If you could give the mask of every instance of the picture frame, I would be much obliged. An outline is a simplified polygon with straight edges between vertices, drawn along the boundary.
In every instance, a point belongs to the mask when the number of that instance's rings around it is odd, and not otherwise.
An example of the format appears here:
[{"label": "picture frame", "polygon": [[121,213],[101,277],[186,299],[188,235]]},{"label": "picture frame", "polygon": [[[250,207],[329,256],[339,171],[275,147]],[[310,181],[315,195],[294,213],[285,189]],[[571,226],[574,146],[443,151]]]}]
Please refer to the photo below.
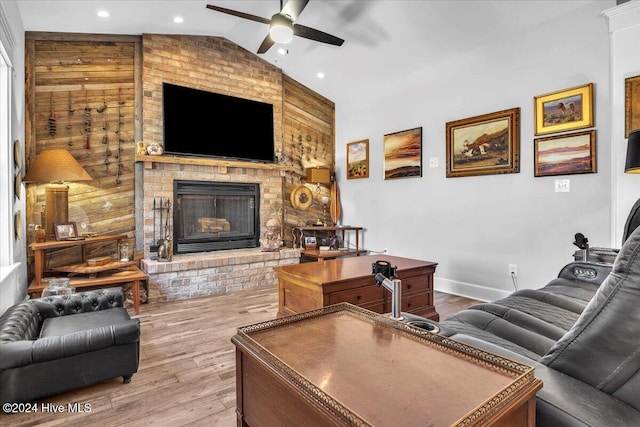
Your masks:
[{"label": "picture frame", "polygon": [[518,173],[520,168],[520,107],[509,109],[463,119],[446,123],[446,177],[461,177],[485,175]]},{"label": "picture frame", "polygon": [[534,97],[535,135],[540,135],[563,132],[592,127],[594,123],[593,100],[593,83],[587,84]]},{"label": "picture frame", "polygon": [[414,128],[384,135],[383,143],[384,153],[383,161],[384,178],[385,180],[401,178],[422,177],[422,127]]},{"label": "picture frame", "polygon": [[369,140],[367,139],[348,143],[346,146],[347,178],[348,179],[352,179],[369,178]]},{"label": "picture frame", "polygon": [[315,236],[309,236],[304,238],[304,248],[309,250],[310,249],[316,249],[317,245],[317,241]]},{"label": "picture frame", "polygon": [[69,240],[78,238],[78,234],[77,230],[76,223],[72,222],[66,223],[54,223],[54,232],[56,241]]},{"label": "picture frame", "polygon": [[551,136],[534,139],[534,177],[592,173],[596,173],[596,130],[585,131]]},{"label": "picture frame", "polygon": [[625,79],[625,138],[628,138],[630,131],[640,128],[640,75],[637,76],[631,77]]}]

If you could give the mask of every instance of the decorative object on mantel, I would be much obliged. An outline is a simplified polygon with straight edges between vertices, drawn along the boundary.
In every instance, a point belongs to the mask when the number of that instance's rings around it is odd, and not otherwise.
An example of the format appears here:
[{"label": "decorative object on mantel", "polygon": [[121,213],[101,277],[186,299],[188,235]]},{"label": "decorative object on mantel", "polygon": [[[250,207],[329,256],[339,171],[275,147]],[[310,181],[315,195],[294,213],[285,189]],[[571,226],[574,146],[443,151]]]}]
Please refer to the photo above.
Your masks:
[{"label": "decorative object on mantel", "polygon": [[146,155],[147,153],[147,143],[143,141],[139,141],[137,142],[136,143],[136,155]]},{"label": "decorative object on mantel", "polygon": [[89,181],[93,179],[73,156],[70,152],[64,149],[51,149],[42,151],[36,158],[23,179],[24,182],[49,182],[45,188],[46,204],[46,231],[48,239],[53,240],[54,236],[54,223],[68,223],[68,195],[69,187],[62,182]]},{"label": "decorative object on mantel", "polygon": [[283,242],[281,232],[281,225],[280,221],[276,218],[270,218],[266,223],[266,230],[264,234],[262,239],[260,239],[261,247],[262,252],[275,252],[280,250],[283,246]]},{"label": "decorative object on mantel", "polygon": [[163,153],[163,148],[159,143],[155,142],[151,142],[147,147],[147,154],[152,155],[162,155]]}]

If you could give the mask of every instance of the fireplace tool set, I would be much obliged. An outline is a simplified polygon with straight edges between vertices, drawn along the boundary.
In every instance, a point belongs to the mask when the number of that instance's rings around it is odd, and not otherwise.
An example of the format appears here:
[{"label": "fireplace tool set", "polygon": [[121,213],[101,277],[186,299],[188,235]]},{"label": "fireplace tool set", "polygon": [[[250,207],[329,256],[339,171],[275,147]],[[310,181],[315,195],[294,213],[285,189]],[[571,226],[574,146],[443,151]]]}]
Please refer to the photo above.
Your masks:
[{"label": "fireplace tool set", "polygon": [[[153,224],[153,237],[156,244],[150,247],[151,252],[157,251],[157,261],[162,262],[170,262],[172,259],[173,246],[172,245],[172,237],[170,229],[170,219],[171,203],[169,199],[160,198],[159,203],[154,197],[153,206],[153,213],[154,217]],[[155,226],[159,223],[159,227]]]}]

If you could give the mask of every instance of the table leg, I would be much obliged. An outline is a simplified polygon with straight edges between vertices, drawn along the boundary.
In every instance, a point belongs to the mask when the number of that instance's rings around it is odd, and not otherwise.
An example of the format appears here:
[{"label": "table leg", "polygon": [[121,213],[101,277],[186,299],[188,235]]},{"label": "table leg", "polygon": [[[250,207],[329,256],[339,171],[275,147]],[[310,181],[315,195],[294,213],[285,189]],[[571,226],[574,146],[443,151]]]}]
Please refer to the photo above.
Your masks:
[{"label": "table leg", "polygon": [[140,314],[139,309],[140,300],[139,291],[139,280],[134,280],[132,283],[132,294],[134,309],[135,313],[138,315]]}]

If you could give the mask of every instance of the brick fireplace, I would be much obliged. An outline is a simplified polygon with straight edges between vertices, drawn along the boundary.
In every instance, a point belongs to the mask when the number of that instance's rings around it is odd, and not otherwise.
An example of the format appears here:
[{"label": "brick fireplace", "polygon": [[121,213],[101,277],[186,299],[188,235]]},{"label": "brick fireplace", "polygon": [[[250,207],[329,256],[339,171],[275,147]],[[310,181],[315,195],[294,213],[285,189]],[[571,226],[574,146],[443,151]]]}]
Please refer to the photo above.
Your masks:
[{"label": "brick fireplace", "polygon": [[[278,165],[254,164],[242,162],[229,162],[210,159],[183,159],[166,156],[140,156],[136,182],[136,197],[141,205],[143,234],[137,238],[144,243],[144,258],[140,264],[150,277],[150,281],[158,286],[162,299],[169,300],[220,294],[245,289],[268,287],[276,287],[277,283],[273,270],[275,266],[295,264],[299,262],[299,250],[290,248],[275,252],[262,252],[259,247],[254,248],[175,254],[171,262],[158,262],[152,249],[156,243],[158,232],[154,224],[154,201],[171,199],[171,205],[175,208],[174,187],[176,181],[197,182],[243,183],[256,184],[259,189],[259,236],[263,235],[267,219],[282,211],[284,168]],[[175,226],[171,222],[170,230]]]}]

